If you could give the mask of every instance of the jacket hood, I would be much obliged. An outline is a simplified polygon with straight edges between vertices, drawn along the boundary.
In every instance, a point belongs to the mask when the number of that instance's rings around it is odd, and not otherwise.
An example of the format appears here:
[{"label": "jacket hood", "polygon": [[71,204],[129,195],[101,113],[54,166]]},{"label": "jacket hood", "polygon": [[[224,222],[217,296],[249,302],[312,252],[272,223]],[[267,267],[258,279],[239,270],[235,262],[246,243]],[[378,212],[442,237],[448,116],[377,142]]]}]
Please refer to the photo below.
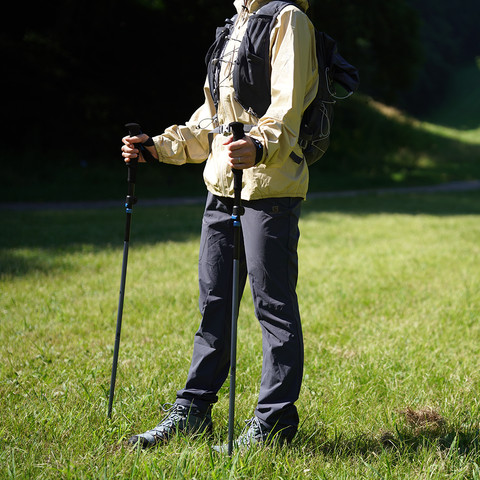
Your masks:
[{"label": "jacket hood", "polygon": [[[238,12],[240,12],[243,5],[247,6],[250,11],[254,11],[273,0],[234,0],[234,4]],[[309,6],[309,0],[291,0],[304,12],[306,12]]]}]

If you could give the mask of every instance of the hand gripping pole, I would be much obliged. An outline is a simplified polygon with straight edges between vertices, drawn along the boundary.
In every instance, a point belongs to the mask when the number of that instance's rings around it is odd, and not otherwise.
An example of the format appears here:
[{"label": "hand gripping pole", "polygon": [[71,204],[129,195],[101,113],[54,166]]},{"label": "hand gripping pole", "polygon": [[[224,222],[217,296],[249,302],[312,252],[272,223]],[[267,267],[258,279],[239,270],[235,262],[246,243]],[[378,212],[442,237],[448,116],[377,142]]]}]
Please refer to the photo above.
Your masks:
[{"label": "hand gripping pole", "polygon": [[[138,161],[136,157],[135,159],[131,159],[127,165],[128,169],[127,181],[128,183],[128,192],[125,203],[126,211],[126,221],[123,256],[121,279],[117,316],[117,320],[115,342],[109,395],[108,418],[110,418],[112,411],[117,369],[120,341],[124,301],[127,267],[131,224],[132,206],[138,202],[135,196],[135,187]],[[142,133],[138,124],[130,123],[125,126],[128,128],[130,136],[138,135]]]},{"label": "hand gripping pole", "polygon": [[[233,449],[234,420],[235,410],[236,369],[237,330],[237,326],[239,303],[239,272],[240,256],[241,234],[241,222],[240,218],[244,211],[241,202],[241,197],[243,170],[239,169],[232,169],[234,177],[234,204],[232,214],[234,233],[233,277],[232,308],[231,333],[231,349],[230,372],[229,418],[228,429],[228,455],[231,456]],[[239,122],[234,122],[229,124],[233,134],[233,141],[241,140],[244,136],[244,125]]]}]

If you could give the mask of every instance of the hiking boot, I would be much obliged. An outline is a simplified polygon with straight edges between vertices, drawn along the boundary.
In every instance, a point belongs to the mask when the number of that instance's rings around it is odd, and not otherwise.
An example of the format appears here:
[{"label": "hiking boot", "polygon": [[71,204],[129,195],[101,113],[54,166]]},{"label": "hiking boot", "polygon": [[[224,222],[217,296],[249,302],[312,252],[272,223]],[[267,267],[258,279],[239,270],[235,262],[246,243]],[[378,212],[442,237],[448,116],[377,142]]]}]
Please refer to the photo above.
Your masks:
[{"label": "hiking boot", "polygon": [[[246,421],[247,425],[242,433],[233,443],[233,448],[239,448],[247,450],[253,446],[270,445],[274,444],[277,445],[281,445],[290,439],[283,435],[278,431],[274,433],[272,427],[266,427],[256,416]],[[218,446],[214,446],[213,450],[220,453],[228,453],[228,443]]]},{"label": "hiking boot", "polygon": [[178,432],[186,434],[200,434],[204,432],[210,432],[213,430],[211,413],[211,406],[205,414],[197,408],[174,404],[168,411],[168,415],[153,429],[141,434],[132,436],[128,441],[129,445],[134,446],[140,446],[145,449],[155,446],[160,443],[166,443],[170,438]]}]

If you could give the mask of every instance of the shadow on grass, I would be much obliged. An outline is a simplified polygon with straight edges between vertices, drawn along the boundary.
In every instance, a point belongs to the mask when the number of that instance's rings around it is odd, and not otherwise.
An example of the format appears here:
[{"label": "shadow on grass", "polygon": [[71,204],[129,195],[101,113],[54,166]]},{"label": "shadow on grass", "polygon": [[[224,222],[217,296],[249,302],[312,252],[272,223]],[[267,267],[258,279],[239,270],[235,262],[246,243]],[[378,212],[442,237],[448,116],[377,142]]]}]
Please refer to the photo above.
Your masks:
[{"label": "shadow on grass", "polygon": [[[95,253],[104,250],[116,250],[120,263],[124,246],[126,219],[125,208],[110,209],[66,211],[4,212],[3,219],[4,232],[9,232],[0,237],[0,276],[21,276],[33,271],[45,273],[61,268],[66,271],[74,267],[68,263],[68,257],[76,253]],[[188,207],[162,207],[135,209],[132,215],[130,245],[131,249],[144,245],[153,245],[163,242],[185,242],[198,239],[200,232],[203,206],[190,206]]]},{"label": "shadow on grass", "polygon": [[362,195],[340,198],[320,198],[309,200],[303,205],[302,212],[303,219],[311,213],[332,212],[354,215],[394,214],[415,215],[421,214],[439,216],[466,215],[480,215],[480,191],[470,191],[469,192],[441,193],[379,194]]},{"label": "shadow on grass", "polygon": [[[25,275],[32,271],[33,271],[43,274],[62,268],[57,260],[55,255],[49,254],[45,255],[39,254],[40,255],[32,254],[24,255],[20,252],[0,249],[0,279],[4,276],[8,277]],[[64,265],[63,268],[65,270],[69,268]]]},{"label": "shadow on grass", "polygon": [[[0,238],[0,274],[13,275],[22,275],[35,270],[46,272],[55,269],[60,257],[78,252],[98,251],[105,249],[123,250],[126,216],[123,206],[116,209],[106,209],[65,211],[3,212],[3,234]],[[363,195],[355,197],[314,199],[304,203],[302,217],[307,220],[310,215],[325,212],[334,212],[342,214],[363,216],[380,214],[429,215],[441,216],[454,215],[480,215],[480,191],[460,193]],[[203,205],[190,205],[186,206],[133,207],[130,246],[153,245],[163,242],[183,242],[199,240],[203,210]]]},{"label": "shadow on grass", "polygon": [[324,455],[330,457],[368,457],[373,453],[379,455],[384,452],[395,451],[400,455],[407,456],[416,452],[420,449],[438,449],[463,455],[480,453],[480,430],[478,426],[465,427],[445,426],[438,428],[434,426],[418,429],[403,425],[395,427],[395,431],[380,432],[376,435],[371,433],[367,433],[349,436],[337,432],[333,438],[320,439],[324,436],[321,431],[313,434],[299,433],[293,444],[312,455]]},{"label": "shadow on grass", "polygon": [[473,421],[468,425],[464,424],[459,426],[447,421],[439,412],[432,408],[419,408],[415,409],[408,407],[402,410],[397,410],[400,418],[393,431],[384,431],[377,434],[368,433],[356,435],[349,437],[337,432],[333,438],[327,438],[323,441],[318,439],[326,436],[326,427],[318,430],[311,434],[301,432],[294,441],[312,454],[321,454],[331,457],[367,457],[373,453],[379,455],[385,452],[393,451],[402,456],[408,456],[422,449],[441,450],[460,455],[476,454],[480,453],[480,430],[478,421]]}]

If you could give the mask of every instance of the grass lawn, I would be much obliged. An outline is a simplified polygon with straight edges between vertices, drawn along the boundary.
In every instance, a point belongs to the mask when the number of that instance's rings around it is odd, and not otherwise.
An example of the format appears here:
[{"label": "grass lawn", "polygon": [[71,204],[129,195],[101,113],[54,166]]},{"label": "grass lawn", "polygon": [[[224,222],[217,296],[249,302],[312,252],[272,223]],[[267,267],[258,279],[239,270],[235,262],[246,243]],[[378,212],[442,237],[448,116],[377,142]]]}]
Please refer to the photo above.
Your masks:
[{"label": "grass lawn", "polygon": [[[183,386],[189,365],[193,338],[198,325],[196,267],[202,207],[196,206],[172,207],[134,207],[122,335],[114,409],[111,421],[106,417],[120,279],[125,215],[123,209],[72,211],[4,212],[0,252],[0,478],[71,479],[225,479],[480,479],[480,356],[480,192],[457,194],[392,195],[306,201],[301,223],[299,296],[303,321],[306,356],[303,389],[298,404],[302,423],[299,433],[289,448],[255,450],[231,457],[211,455],[210,446],[227,438],[228,382],[223,388],[213,414],[215,426],[214,438],[175,438],[167,445],[151,452],[132,453],[125,445],[126,438],[154,426],[162,415],[161,404],[174,401],[176,390]],[[254,411],[261,372],[261,338],[248,289],[240,310],[236,409],[237,433]]]}]

